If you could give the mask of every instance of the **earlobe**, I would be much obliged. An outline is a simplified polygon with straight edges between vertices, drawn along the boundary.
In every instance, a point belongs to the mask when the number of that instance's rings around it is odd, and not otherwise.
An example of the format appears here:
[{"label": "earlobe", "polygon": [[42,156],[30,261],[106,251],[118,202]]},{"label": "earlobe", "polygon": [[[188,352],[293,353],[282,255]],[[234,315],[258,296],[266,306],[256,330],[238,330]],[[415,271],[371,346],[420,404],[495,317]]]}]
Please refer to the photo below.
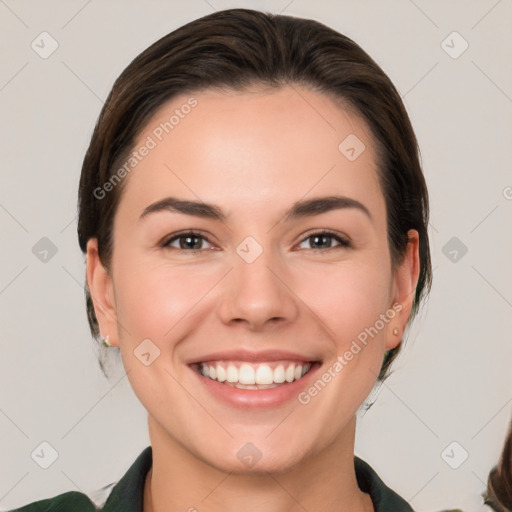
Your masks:
[{"label": "earlobe", "polygon": [[86,261],[86,273],[87,283],[94,306],[95,314],[98,321],[101,335],[106,338],[108,336],[109,346],[118,346],[117,318],[115,304],[112,279],[109,273],[100,260],[98,252],[97,239],[93,238],[87,242]]},{"label": "earlobe", "polygon": [[401,307],[393,307],[397,313],[392,322],[386,340],[386,349],[389,350],[395,348],[400,344],[405,327],[410,315],[415,296],[416,288],[418,282],[420,266],[419,249],[419,233],[415,230],[408,230],[408,240],[406,253],[400,266],[395,270],[394,281],[394,297],[390,304],[397,304]]}]

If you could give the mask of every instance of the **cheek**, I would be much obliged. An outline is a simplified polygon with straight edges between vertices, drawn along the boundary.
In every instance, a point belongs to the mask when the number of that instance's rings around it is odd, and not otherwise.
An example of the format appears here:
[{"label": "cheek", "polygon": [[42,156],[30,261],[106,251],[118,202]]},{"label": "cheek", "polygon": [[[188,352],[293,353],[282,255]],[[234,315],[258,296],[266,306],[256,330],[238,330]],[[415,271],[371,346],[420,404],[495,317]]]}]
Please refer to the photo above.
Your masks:
[{"label": "cheek", "polygon": [[190,324],[191,320],[197,321],[196,315],[204,296],[218,280],[218,276],[209,268],[197,266],[193,268],[186,265],[172,265],[168,263],[157,262],[153,259],[126,253],[126,257],[118,264],[114,278],[116,285],[116,299],[118,319],[130,334],[131,343],[137,343],[146,338],[150,339],[161,348],[168,347],[170,339],[179,338],[183,326]]},{"label": "cheek", "polygon": [[390,280],[390,275],[384,264],[375,261],[371,264],[361,261],[347,261],[342,264],[334,265],[327,265],[302,273],[300,280],[301,291],[299,295],[308,307],[318,315],[325,326],[329,328],[328,333],[335,340],[337,353],[340,354],[364,329],[375,325],[381,314],[385,314],[388,307]]}]

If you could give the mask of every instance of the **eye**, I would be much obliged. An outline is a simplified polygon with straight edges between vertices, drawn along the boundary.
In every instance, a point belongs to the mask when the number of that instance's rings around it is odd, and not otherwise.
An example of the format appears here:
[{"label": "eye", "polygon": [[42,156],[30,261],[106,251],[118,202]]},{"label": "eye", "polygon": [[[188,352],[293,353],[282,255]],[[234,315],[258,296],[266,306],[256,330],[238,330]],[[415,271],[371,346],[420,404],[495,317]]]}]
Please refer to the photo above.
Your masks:
[{"label": "eye", "polygon": [[[211,243],[206,237],[199,232],[193,231],[189,231],[176,234],[170,238],[166,239],[160,246],[164,248],[169,248],[183,250],[187,252],[198,252],[202,250],[206,250],[202,247],[202,242],[205,241]],[[178,247],[172,245],[174,242],[178,242]]]},{"label": "eye", "polygon": [[[170,248],[180,250],[191,253],[195,253],[207,249],[202,246],[204,241],[211,244],[208,238],[198,231],[188,231],[177,233],[163,241],[160,245],[163,248]],[[300,245],[309,240],[312,246],[310,249],[315,250],[323,249],[348,248],[352,246],[348,240],[338,234],[326,230],[311,233],[302,241]],[[338,242],[338,246],[332,244],[333,239]],[[174,245],[177,241],[178,246]]]},{"label": "eye", "polygon": [[[333,233],[329,231],[320,231],[311,233],[301,242],[301,246],[305,241],[312,241],[312,245],[311,249],[316,250],[324,248],[324,249],[347,248],[351,247],[351,243],[343,237],[337,234]],[[332,246],[332,239],[336,240],[340,244],[337,246]]]}]

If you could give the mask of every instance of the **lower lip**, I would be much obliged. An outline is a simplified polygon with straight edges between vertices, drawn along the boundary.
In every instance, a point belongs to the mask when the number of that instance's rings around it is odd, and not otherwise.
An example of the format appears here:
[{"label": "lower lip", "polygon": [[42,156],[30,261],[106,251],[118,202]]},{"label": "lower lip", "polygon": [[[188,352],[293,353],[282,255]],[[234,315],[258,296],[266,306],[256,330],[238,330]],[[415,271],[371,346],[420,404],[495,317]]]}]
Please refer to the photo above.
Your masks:
[{"label": "lower lip", "polygon": [[212,379],[205,377],[192,367],[193,372],[210,393],[222,401],[234,407],[253,410],[258,409],[267,409],[280,406],[298,397],[299,393],[310,384],[311,380],[316,373],[320,366],[319,361],[312,364],[308,373],[300,379],[289,383],[282,384],[274,388],[255,390],[240,389],[224,384]]}]

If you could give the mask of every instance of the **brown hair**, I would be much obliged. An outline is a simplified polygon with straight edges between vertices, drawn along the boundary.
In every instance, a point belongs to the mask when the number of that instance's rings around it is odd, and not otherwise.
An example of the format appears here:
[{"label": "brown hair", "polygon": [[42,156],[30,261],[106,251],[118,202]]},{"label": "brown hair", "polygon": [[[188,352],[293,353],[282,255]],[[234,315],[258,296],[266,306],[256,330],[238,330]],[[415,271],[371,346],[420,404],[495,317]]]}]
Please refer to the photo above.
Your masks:
[{"label": "brown hair", "polygon": [[[416,229],[419,234],[420,272],[409,322],[416,314],[422,299],[430,291],[432,276],[428,235],[429,206],[427,189],[420,163],[418,144],[406,110],[394,85],[374,60],[351,39],[316,21],[243,9],[227,9],[195,20],[162,37],[134,59],[116,80],[100,114],[83,162],[78,195],[78,240],[83,253],[90,238],[97,238],[99,257],[107,270],[111,264],[113,219],[126,179],[113,188],[106,199],[98,198],[96,191],[102,189],[130,153],[138,135],[160,106],[177,95],[212,88],[241,90],[257,85],[279,88],[288,84],[298,84],[327,95],[363,118],[371,130],[378,156],[379,178],[386,204],[388,237],[392,266],[399,265],[406,251],[408,229]],[[86,283],[85,290],[88,319],[92,335],[99,341],[99,331],[92,300]],[[379,376],[382,381],[401,348],[402,343],[386,353]]]},{"label": "brown hair", "polygon": [[498,465],[491,470],[488,478],[487,489],[484,495],[484,503],[492,508],[495,512],[508,512],[512,511],[512,422],[509,427],[508,433]]}]

